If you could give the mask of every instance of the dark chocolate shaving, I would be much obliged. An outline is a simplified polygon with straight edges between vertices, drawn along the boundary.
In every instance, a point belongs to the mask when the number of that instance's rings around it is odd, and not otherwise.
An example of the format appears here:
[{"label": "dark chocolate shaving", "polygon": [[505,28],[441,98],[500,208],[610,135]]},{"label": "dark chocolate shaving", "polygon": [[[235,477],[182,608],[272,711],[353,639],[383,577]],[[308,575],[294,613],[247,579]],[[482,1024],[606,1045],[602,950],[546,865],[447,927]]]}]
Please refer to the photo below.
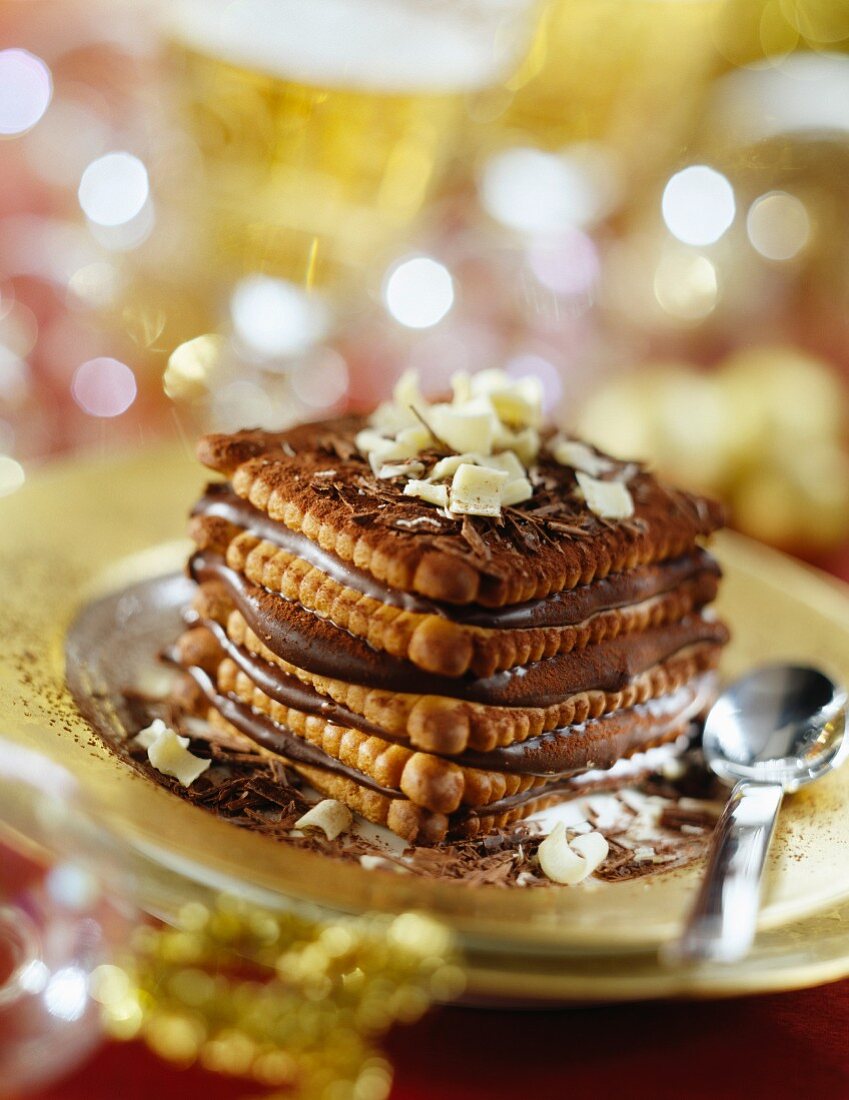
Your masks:
[{"label": "dark chocolate shaving", "polygon": [[482,561],[489,562],[491,558],[491,552],[488,547],[486,541],[481,532],[476,525],[475,521],[472,516],[467,514],[463,516],[461,528],[461,533],[466,542],[469,546],[473,554],[477,555]]}]

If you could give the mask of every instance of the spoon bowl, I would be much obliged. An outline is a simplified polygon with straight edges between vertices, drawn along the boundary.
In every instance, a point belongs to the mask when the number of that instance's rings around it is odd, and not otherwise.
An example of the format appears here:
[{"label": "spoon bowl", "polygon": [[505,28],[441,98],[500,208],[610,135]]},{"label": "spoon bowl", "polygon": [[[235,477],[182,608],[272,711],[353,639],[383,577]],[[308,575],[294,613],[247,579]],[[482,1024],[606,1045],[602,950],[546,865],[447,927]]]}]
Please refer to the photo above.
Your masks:
[{"label": "spoon bowl", "polygon": [[711,710],[704,726],[703,749],[707,763],[718,776],[731,785],[741,779],[780,784],[786,793],[794,791],[818,778],[838,763],[845,748],[846,692],[820,670],[804,666],[773,664],[759,668],[735,682],[720,697]]},{"label": "spoon bowl", "polygon": [[707,871],[681,937],[662,948],[661,959],[674,965],[713,962],[732,963],[744,957],[752,945],[756,929],[763,869],[783,796],[817,780],[842,762],[846,754],[845,730],[847,697],[845,690],[818,669],[802,666],[774,664],[757,669],[728,687],[710,711],[704,728],[703,749],[708,765],[723,781],[735,785],[714,831]]}]

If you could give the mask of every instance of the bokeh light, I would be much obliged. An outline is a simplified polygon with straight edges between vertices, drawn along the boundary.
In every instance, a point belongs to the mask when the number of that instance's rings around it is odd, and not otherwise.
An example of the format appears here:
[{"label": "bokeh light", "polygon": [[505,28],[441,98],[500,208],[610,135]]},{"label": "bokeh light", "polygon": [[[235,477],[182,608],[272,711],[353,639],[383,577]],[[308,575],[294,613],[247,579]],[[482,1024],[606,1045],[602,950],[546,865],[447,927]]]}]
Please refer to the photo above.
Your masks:
[{"label": "bokeh light", "polygon": [[27,363],[12,352],[4,345],[0,343],[0,400],[11,409],[21,406],[29,396],[31,384],[31,372]]},{"label": "bokeh light", "polygon": [[212,393],[212,409],[213,423],[217,430],[228,432],[238,431],[247,426],[262,428],[268,430],[279,429],[282,425],[280,412],[266,390],[256,382],[245,379],[238,379],[218,388]]},{"label": "bokeh light", "polygon": [[394,319],[409,328],[419,329],[431,327],[443,319],[451,309],[455,298],[454,284],[451,274],[445,266],[428,257],[418,256],[398,262],[388,273],[384,286],[383,295],[387,310]]},{"label": "bokeh light", "polygon": [[79,967],[75,966],[68,966],[56,971],[49,980],[44,992],[44,1002],[49,1014],[69,1022],[79,1019],[85,1012],[88,1000],[86,973]]},{"label": "bokeh light", "polygon": [[102,153],[108,144],[109,125],[93,107],[71,98],[56,98],[41,123],[28,138],[26,144],[27,159],[40,178],[57,187],[73,187],[78,183],[86,166]]},{"label": "bokeh light", "polygon": [[530,148],[519,147],[502,151],[491,157],[484,167],[480,188],[482,204],[491,216],[505,226],[526,233],[542,233],[574,225],[583,225],[593,220],[597,213],[598,195],[591,177],[576,160]]},{"label": "bokeh light", "polygon": [[837,43],[849,37],[849,8],[843,3],[836,3],[829,0],[783,0],[780,6],[782,13],[788,21],[808,42],[823,45]]},{"label": "bokeh light", "polygon": [[849,56],[836,53],[821,54],[798,52],[786,57],[779,66],[771,68],[758,66],[732,71],[718,81],[713,92],[709,122],[711,130],[722,135],[723,142],[730,147],[750,145],[778,136],[789,135],[793,141],[804,135],[845,135],[849,130]]},{"label": "bokeh light", "polygon": [[92,873],[78,864],[69,861],[59,863],[50,869],[45,878],[45,887],[51,900],[62,907],[80,912],[86,911],[96,903],[101,894],[100,886]]},{"label": "bokeh light", "polygon": [[25,479],[25,473],[21,464],[11,457],[7,455],[0,454],[0,497],[9,495],[23,486]]},{"label": "bokeh light", "polygon": [[32,310],[20,301],[12,300],[0,315],[0,347],[20,358],[26,358],[35,346],[38,336],[38,322]]},{"label": "bokeh light", "polygon": [[212,380],[219,368],[226,346],[226,340],[221,334],[207,333],[180,344],[172,353],[163,376],[163,387],[167,396],[174,400],[189,400],[204,395],[209,388]]},{"label": "bokeh light", "polygon": [[154,228],[156,219],[154,205],[149,199],[132,219],[117,225],[102,225],[89,220],[88,226],[90,233],[100,245],[112,252],[128,252],[138,247],[147,240]]},{"label": "bokeh light", "polygon": [[130,367],[114,358],[100,357],[87,361],[78,367],[71,382],[71,394],[81,409],[92,416],[110,418],[123,414],[133,403],[137,394],[136,379]]},{"label": "bokeh light", "polygon": [[560,372],[553,363],[537,354],[531,353],[523,353],[515,356],[507,361],[505,368],[507,374],[514,379],[533,377],[539,381],[541,389],[543,410],[546,415],[551,415],[559,404],[563,394],[563,384]]},{"label": "bokeh light", "polygon": [[11,136],[22,134],[36,125],[46,111],[52,97],[52,80],[49,68],[40,58],[23,49],[12,48],[0,51],[0,135]]},{"label": "bokeh light", "polygon": [[237,337],[247,350],[265,358],[287,357],[300,354],[322,339],[327,332],[328,322],[327,310],[321,300],[286,280],[253,274],[241,280],[234,289],[230,306],[233,323]]},{"label": "bokeh light", "polygon": [[528,251],[528,263],[539,282],[559,296],[567,297],[586,295],[592,290],[600,275],[600,261],[597,247],[591,238],[579,229],[567,229],[553,240],[535,242]]},{"label": "bokeh light", "polygon": [[716,268],[707,257],[696,253],[668,253],[661,258],[655,273],[654,288],[656,299],[665,312],[673,317],[687,321],[696,321],[708,316],[716,306],[719,289]]},{"label": "bokeh light", "polygon": [[700,246],[710,245],[719,240],[730,227],[734,220],[736,209],[733,189],[729,181],[717,171],[704,165],[694,165],[682,170],[671,177],[664,190],[662,201],[662,212],[665,223],[672,235],[685,244]]},{"label": "bokeh light", "polygon": [[746,225],[750,242],[757,252],[768,259],[778,261],[790,260],[801,252],[808,242],[811,229],[809,216],[805,205],[793,195],[780,191],[774,191],[761,196],[753,203],[748,212]]},{"label": "bokeh light", "polygon": [[295,373],[292,380],[292,386],[296,397],[310,408],[318,410],[330,409],[344,399],[348,391],[349,379],[348,367],[343,357],[331,349],[323,349],[316,361],[305,364],[305,368]]},{"label": "bokeh light", "polygon": [[113,152],[100,157],[90,163],[83,173],[78,190],[78,196],[81,207],[87,218],[98,226],[109,227],[121,226],[131,221],[141,213],[149,198],[150,190],[147,169],[138,158],[127,152]]},{"label": "bokeh light", "polygon": [[105,309],[114,303],[118,294],[120,279],[118,271],[114,265],[106,261],[95,261],[78,268],[70,277],[67,285],[68,295],[71,303],[94,309]]}]

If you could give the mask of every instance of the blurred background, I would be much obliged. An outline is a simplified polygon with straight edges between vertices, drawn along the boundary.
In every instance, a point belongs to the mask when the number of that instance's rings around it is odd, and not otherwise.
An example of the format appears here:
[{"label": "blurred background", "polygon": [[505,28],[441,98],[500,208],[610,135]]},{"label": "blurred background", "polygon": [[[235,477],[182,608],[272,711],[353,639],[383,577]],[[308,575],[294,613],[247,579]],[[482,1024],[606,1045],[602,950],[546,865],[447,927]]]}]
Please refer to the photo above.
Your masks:
[{"label": "blurred background", "polygon": [[59,0],[0,0],[0,494],[14,493],[49,458],[193,438],[200,430],[271,427],[370,406],[409,366],[419,369],[426,394],[440,392],[454,371],[496,367],[540,377],[551,417],[616,453],[649,459],[674,479],[723,497],[738,529],[849,576],[849,5],[843,0]]}]

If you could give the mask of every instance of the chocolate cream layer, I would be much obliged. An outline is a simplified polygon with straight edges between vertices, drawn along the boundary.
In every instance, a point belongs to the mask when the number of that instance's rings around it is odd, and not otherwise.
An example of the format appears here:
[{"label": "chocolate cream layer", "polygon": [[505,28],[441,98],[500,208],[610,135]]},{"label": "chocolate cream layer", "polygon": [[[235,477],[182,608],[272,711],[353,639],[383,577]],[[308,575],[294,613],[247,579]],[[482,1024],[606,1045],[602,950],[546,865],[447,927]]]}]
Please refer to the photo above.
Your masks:
[{"label": "chocolate cream layer", "polygon": [[[564,783],[590,771],[595,772],[611,767],[626,755],[632,755],[681,734],[705,707],[710,691],[710,680],[704,679],[665,698],[588,721],[582,726],[568,727],[504,749],[498,749],[486,754],[467,754],[454,758],[457,764],[494,771],[517,772],[551,779],[547,783],[516,796],[479,808],[478,813],[495,813],[533,797],[540,797],[567,788]],[[210,675],[197,666],[182,666],[200,689],[207,702],[238,730],[262,747],[284,757],[293,763],[313,767],[343,776],[368,789],[392,798],[407,798],[400,790],[383,786],[357,769],[350,767],[233,695],[219,693]],[[558,762],[567,766],[554,771],[550,768],[559,756]],[[536,771],[540,758],[545,761],[546,771]],[[559,741],[562,747],[559,753],[553,747]]]},{"label": "chocolate cream layer", "polygon": [[253,583],[227,566],[220,555],[197,553],[190,559],[189,572],[197,582],[221,582],[252,631],[282,660],[314,674],[354,684],[404,693],[429,694],[498,706],[539,708],[558,703],[571,694],[593,690],[612,692],[623,690],[634,677],[688,647],[699,645],[723,645],[729,633],[721,623],[698,614],[687,615],[679,621],[603,641],[585,648],[560,654],[484,678],[465,677],[454,678],[426,672],[409,662],[371,648],[368,643],[292,602]]},{"label": "chocolate cream layer", "polygon": [[198,666],[182,666],[200,689],[209,704],[237,729],[262,747],[287,758],[294,763],[317,768],[341,775],[373,791],[394,798],[407,798],[399,790],[382,786],[370,777],[356,769],[350,767],[261,713],[256,711],[232,695],[219,693],[210,676]]},{"label": "chocolate cream layer", "polygon": [[[453,755],[433,753],[462,766],[509,773],[547,777],[577,774],[588,769],[608,768],[620,758],[659,740],[703,712],[712,698],[714,678],[709,673],[669,695],[574,726],[562,727],[510,745],[483,752],[469,750]],[[232,642],[219,623],[202,619],[202,624],[213,633],[224,654],[232,660],[264,694],[282,705],[342,727],[355,729],[391,742],[409,744],[406,739],[391,734],[362,716],[335,702],[275,666]]]},{"label": "chocolate cream layer", "polygon": [[228,483],[213,483],[193,510],[193,515],[216,517],[270,543],[318,568],[338,583],[386,604],[414,612],[447,617],[458,623],[494,629],[517,629],[535,627],[574,625],[599,612],[627,606],[673,590],[683,582],[695,577],[712,578],[713,583],[706,595],[706,603],[715,596],[720,570],[714,559],[703,549],[696,547],[692,553],[622,573],[611,574],[590,584],[553,594],[549,597],[492,610],[475,605],[466,606],[442,604],[384,585],[369,573],[343,560],[305,536],[273,520],[236,495]]}]

